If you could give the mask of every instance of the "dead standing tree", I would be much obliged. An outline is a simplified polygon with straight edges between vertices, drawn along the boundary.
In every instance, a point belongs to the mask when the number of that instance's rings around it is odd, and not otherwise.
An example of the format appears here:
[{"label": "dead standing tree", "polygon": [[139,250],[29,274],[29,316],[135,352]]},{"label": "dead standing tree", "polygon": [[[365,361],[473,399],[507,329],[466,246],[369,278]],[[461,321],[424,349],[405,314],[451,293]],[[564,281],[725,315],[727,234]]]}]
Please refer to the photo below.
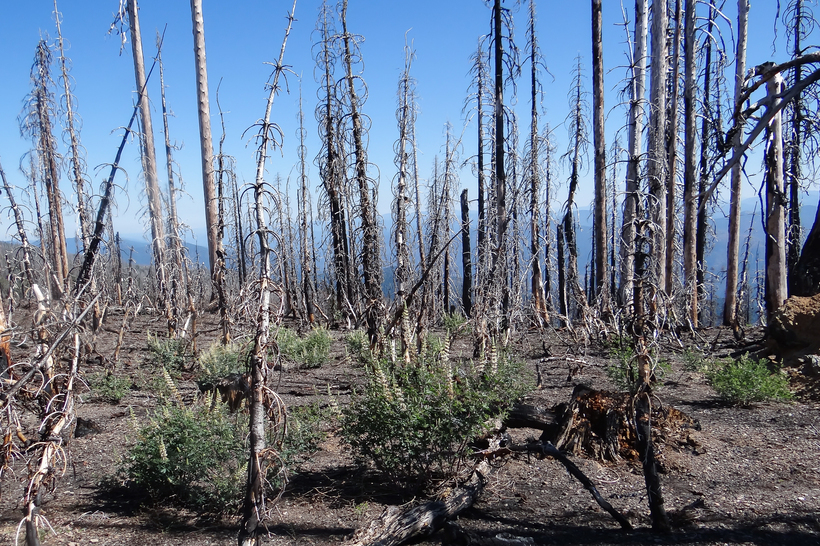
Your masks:
[{"label": "dead standing tree", "polygon": [[347,12],[347,0],[342,0],[340,18],[342,27],[343,63],[345,72],[344,83],[339,90],[343,93],[342,103],[349,109],[349,129],[353,147],[353,176],[358,192],[357,212],[361,234],[361,272],[363,280],[364,316],[371,345],[375,343],[384,313],[384,306],[382,288],[382,275],[380,253],[380,237],[376,214],[378,182],[368,176],[368,166],[366,142],[366,126],[369,122],[360,111],[366,97],[366,90],[357,89],[357,85],[364,85],[363,78],[353,72],[354,63],[361,62],[361,53],[358,47],[360,38],[348,32],[346,16]]},{"label": "dead standing tree", "polygon": [[542,139],[539,133],[538,123],[540,82],[538,78],[540,69],[546,71],[546,64],[539,48],[535,26],[536,18],[535,1],[531,0],[527,36],[530,66],[531,70],[531,107],[530,136],[527,166],[525,175],[529,180],[528,188],[530,201],[529,206],[530,221],[531,255],[531,290],[535,312],[539,321],[549,322],[549,314],[547,309],[541,258],[541,214],[540,210],[541,180],[540,150],[542,146]]},{"label": "dead standing tree", "polygon": [[[267,385],[267,376],[269,371],[268,352],[270,343],[272,278],[269,219],[266,215],[265,198],[268,193],[264,179],[266,162],[269,152],[281,142],[281,130],[270,121],[273,102],[280,89],[279,80],[284,77],[286,68],[283,62],[288,37],[293,23],[296,4],[296,0],[287,18],[288,23],[272,77],[267,85],[269,92],[264,115],[257,124],[257,170],[253,188],[255,221],[260,254],[260,268],[258,284],[259,298],[251,363],[251,398],[249,414],[249,441],[250,449],[246,490],[242,511],[242,520],[238,538],[238,546],[260,546],[265,520],[268,514],[266,486],[270,469],[279,465],[279,456],[275,446],[267,446],[266,437],[268,414],[273,414],[272,424],[277,431],[285,430],[280,404],[272,404],[279,399]],[[274,437],[281,440],[282,434],[276,433]]]},{"label": "dead standing tree", "polygon": [[166,246],[161,195],[158,181],[156,156],[151,111],[147,92],[144,60],[138,12],[137,0],[126,0],[125,12],[118,13],[112,27],[114,29],[126,21],[130,32],[132,53],[137,93],[137,103],[139,107],[140,137],[142,156],[143,175],[145,184],[152,244],[153,259],[158,283],[158,293],[162,299],[167,286],[163,264]]},{"label": "dead standing tree", "polygon": [[349,324],[355,319],[356,313],[354,307],[355,282],[350,259],[350,244],[348,234],[348,213],[346,203],[343,162],[344,152],[338,129],[338,122],[340,115],[339,106],[335,91],[335,79],[334,70],[338,60],[339,53],[335,38],[336,34],[334,10],[325,0],[320,9],[317,30],[320,40],[314,52],[317,78],[320,88],[316,114],[322,147],[316,160],[319,167],[319,172],[328,207],[332,248],[332,276],[335,281],[336,310]]},{"label": "dead standing tree", "polygon": [[49,261],[54,278],[50,280],[52,298],[59,299],[65,290],[69,267],[68,263],[62,209],[62,195],[59,188],[59,172],[57,146],[53,133],[54,99],[50,87],[53,83],[50,74],[50,68],[52,57],[48,44],[42,39],[37,46],[31,73],[33,89],[26,99],[26,108],[20,121],[21,133],[31,137],[35,146],[35,153],[42,168],[42,180],[48,203],[48,214]]}]

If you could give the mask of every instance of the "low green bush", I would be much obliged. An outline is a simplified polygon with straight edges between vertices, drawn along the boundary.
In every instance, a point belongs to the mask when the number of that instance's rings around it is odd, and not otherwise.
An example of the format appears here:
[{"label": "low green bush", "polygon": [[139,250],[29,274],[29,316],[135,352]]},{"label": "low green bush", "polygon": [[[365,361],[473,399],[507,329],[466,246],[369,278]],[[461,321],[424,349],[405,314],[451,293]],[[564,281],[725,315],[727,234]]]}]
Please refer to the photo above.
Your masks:
[{"label": "low green bush", "polygon": [[473,369],[452,368],[448,362],[420,362],[411,366],[394,368],[384,361],[377,362],[368,369],[368,380],[362,393],[353,396],[350,405],[342,411],[341,434],[360,461],[374,464],[376,468],[394,478],[428,479],[450,475],[468,449],[468,443],[480,434],[491,421],[502,416],[530,387],[521,379],[521,364],[502,357],[490,370],[480,371]]},{"label": "low green bush", "polygon": [[344,340],[345,348],[348,356],[354,364],[365,365],[372,363],[373,359],[366,332],[362,330],[355,330],[345,335]]},{"label": "low green bush", "polygon": [[748,355],[744,355],[737,361],[716,367],[707,373],[707,378],[714,389],[723,399],[731,403],[744,406],[756,402],[771,400],[788,400],[792,398],[787,377],[779,372],[771,372],[767,366],[765,360],[752,359]]},{"label": "low green bush", "polygon": [[235,511],[241,503],[245,482],[247,459],[245,440],[247,430],[246,419],[229,414],[222,404],[211,408],[201,404],[193,408],[174,406],[162,406],[137,433],[136,442],[125,455],[122,469],[127,485],[145,493],[153,502],[179,505],[203,512],[226,513]]},{"label": "low green bush", "polygon": [[91,396],[101,401],[113,404],[118,404],[125,396],[129,391],[132,385],[131,379],[127,377],[118,376],[112,373],[106,372],[101,372],[88,375],[86,378],[91,392]]},{"label": "low green bush", "polygon": [[[622,338],[616,336],[607,346],[611,362],[606,367],[607,376],[619,389],[630,392],[634,392],[638,385],[639,372],[638,367],[639,363],[633,346]],[[653,381],[661,381],[671,370],[671,364],[667,361],[656,358],[656,352],[649,355],[652,363],[651,374]]]},{"label": "low green bush", "polygon": [[299,368],[317,368],[328,360],[332,340],[327,330],[323,328],[314,328],[305,336],[301,336],[293,330],[282,327],[276,332],[276,340],[281,356],[294,363]]},{"label": "low green bush", "polygon": [[159,368],[164,367],[173,376],[177,375],[182,371],[188,369],[192,356],[189,350],[189,345],[188,341],[184,339],[164,338],[158,336],[154,336],[149,333],[147,342],[148,350],[148,362],[155,367]]},{"label": "low green bush", "polygon": [[245,372],[248,368],[247,360],[250,356],[250,348],[247,344],[233,343],[226,345],[217,342],[212,344],[198,355],[195,372],[197,381],[201,383],[213,383],[232,374]]},{"label": "low green bush", "polygon": [[[212,406],[205,401],[190,407],[169,404],[161,406],[148,419],[148,423],[138,428],[135,442],[126,453],[119,469],[120,481],[133,490],[144,493],[151,503],[179,505],[201,513],[228,514],[235,513],[242,504],[247,476],[248,444],[248,415],[239,413],[231,414],[223,404],[217,404]],[[282,484],[279,472],[283,467],[294,472],[326,436],[325,430],[332,417],[330,410],[312,404],[289,409],[287,413],[287,432],[272,466],[268,468],[267,485],[271,488],[279,488]],[[274,431],[269,429],[268,445],[275,445]]]}]

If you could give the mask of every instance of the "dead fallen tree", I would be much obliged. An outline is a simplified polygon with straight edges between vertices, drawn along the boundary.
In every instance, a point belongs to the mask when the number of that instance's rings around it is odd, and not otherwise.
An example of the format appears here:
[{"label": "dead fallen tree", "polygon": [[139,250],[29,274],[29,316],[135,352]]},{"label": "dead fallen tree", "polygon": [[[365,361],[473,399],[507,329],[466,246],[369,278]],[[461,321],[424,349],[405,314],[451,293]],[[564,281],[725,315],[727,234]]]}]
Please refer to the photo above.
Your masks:
[{"label": "dead fallen tree", "polygon": [[465,483],[449,492],[445,497],[416,506],[405,508],[393,506],[386,508],[384,512],[365,529],[361,529],[349,540],[343,546],[396,546],[414,538],[432,535],[442,527],[444,523],[471,506],[480,495],[492,470],[491,466],[484,459],[475,469]]}]

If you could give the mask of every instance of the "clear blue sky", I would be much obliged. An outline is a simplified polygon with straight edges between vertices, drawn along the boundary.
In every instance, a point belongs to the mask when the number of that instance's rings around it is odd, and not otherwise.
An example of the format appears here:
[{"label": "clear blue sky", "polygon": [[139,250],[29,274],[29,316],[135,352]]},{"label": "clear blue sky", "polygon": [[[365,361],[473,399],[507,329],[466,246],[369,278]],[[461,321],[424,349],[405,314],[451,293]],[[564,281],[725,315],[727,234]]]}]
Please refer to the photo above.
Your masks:
[{"label": "clear blue sky", "polygon": [[[482,0],[411,1],[349,0],[348,30],[363,36],[364,77],[370,93],[363,110],[371,119],[369,159],[379,167],[381,211],[387,213],[394,174],[393,144],[397,136],[395,115],[397,82],[404,63],[405,34],[413,43],[417,56],[413,66],[421,112],[417,126],[421,177],[430,177],[434,156],[443,154],[445,123],[450,122],[457,137],[465,124],[462,110],[470,80],[470,60],[480,36],[489,30],[490,10]],[[250,135],[241,136],[263,113],[267,94],[264,87],[281,44],[291,0],[243,0],[236,2],[204,0],[205,26],[215,142],[220,137],[215,88],[222,81],[219,99],[226,116],[226,152],[236,157],[240,182],[254,179],[254,152]],[[120,56],[120,37],[107,34],[119,0],[61,0],[62,23],[82,128],[81,137],[94,187],[98,187],[109,170],[96,168],[113,160],[134,100],[134,79],[129,42]],[[175,115],[170,121],[171,139],[182,148],[174,153],[189,196],[179,203],[182,220],[200,234],[204,227],[189,3],[184,1],[140,0],[140,16],[146,60],[155,56],[155,35],[167,25],[164,52],[168,105]],[[30,91],[29,75],[35,47],[41,36],[56,39],[52,0],[0,1],[0,159],[12,184],[25,185],[19,162],[32,145],[20,135],[18,121],[25,95]],[[567,97],[576,56],[581,54],[589,90],[591,38],[590,3],[541,0],[537,6],[539,41],[552,76],[544,76],[546,118],[554,128],[559,155],[566,150],[566,129],[562,124],[568,110]],[[284,59],[297,75],[288,76],[288,91],[277,97],[272,116],[285,132],[284,149],[269,161],[268,178],[293,176],[298,139],[296,135],[300,78],[304,96],[311,180],[315,198],[319,172],[313,162],[319,148],[314,112],[317,91],[311,50],[320,0],[300,0]],[[625,73],[626,51],[620,2],[604,1],[604,43],[609,139],[624,122],[616,91]],[[126,235],[142,234],[147,226],[136,142],[127,146],[123,163],[129,178],[120,177],[114,228]],[[775,1],[752,0],[749,65],[788,58],[781,44],[773,56]],[[159,156],[164,154],[158,76],[154,76],[149,86]],[[524,48],[527,7],[509,2],[515,13],[517,43]],[[528,80],[519,81],[521,131],[527,131]],[[474,174],[468,166],[461,171],[461,182],[475,198]],[[462,160],[473,154],[475,126],[468,128]],[[590,201],[591,191],[588,176],[579,198],[582,206]],[[0,216],[0,238],[7,239],[8,218],[5,209]],[[725,15],[735,21],[736,2],[729,0]],[[68,201],[73,201],[70,185],[64,180],[62,187]],[[626,1],[626,10],[630,18],[634,3]],[[733,48],[730,32],[725,32],[726,42]],[[67,229],[77,229],[70,220]]]}]

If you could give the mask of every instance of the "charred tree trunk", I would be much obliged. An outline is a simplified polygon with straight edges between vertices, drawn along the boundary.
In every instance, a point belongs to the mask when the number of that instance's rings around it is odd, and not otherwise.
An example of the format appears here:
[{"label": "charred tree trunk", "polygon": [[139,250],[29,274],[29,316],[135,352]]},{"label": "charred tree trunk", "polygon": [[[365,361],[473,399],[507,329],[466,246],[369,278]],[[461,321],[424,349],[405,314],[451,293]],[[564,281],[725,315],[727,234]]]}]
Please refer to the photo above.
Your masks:
[{"label": "charred tree trunk", "polygon": [[625,306],[631,301],[635,274],[635,245],[637,214],[639,203],[640,162],[642,153],[642,137],[644,125],[646,66],[646,55],[648,31],[648,0],[635,0],[635,41],[634,56],[631,60],[632,77],[630,87],[631,91],[628,124],[628,155],[622,224],[620,291],[621,304]]},{"label": "charred tree trunk", "polygon": [[468,190],[464,189],[461,194],[460,201],[461,208],[462,248],[462,269],[463,273],[462,296],[462,305],[466,317],[471,317],[472,311],[472,289],[473,281],[471,257],[471,250],[470,227],[469,211]]},{"label": "charred tree trunk", "polygon": [[345,76],[349,101],[355,162],[355,178],[358,189],[359,207],[358,213],[362,232],[362,264],[365,300],[364,305],[368,334],[372,345],[376,340],[383,313],[382,275],[379,251],[379,236],[376,218],[376,193],[367,174],[367,152],[364,141],[364,129],[362,117],[359,111],[360,101],[355,86],[355,80],[352,67],[352,46],[353,36],[348,32],[346,18],[347,0],[342,0],[341,21],[343,31]]},{"label": "charred tree trunk", "polygon": [[[778,111],[767,130],[766,171],[766,231],[767,235],[766,246],[766,311],[769,318],[788,297],[786,271],[785,197],[783,175],[782,115]],[[767,91],[771,101],[770,108],[776,108],[782,100],[777,97],[783,90],[783,77],[778,73],[767,82]]]},{"label": "charred tree trunk", "polygon": [[684,223],[683,240],[684,276],[683,283],[690,300],[687,308],[689,320],[694,328],[698,326],[697,259],[695,235],[696,237],[698,192],[696,181],[696,163],[695,146],[697,137],[696,114],[697,69],[696,64],[696,28],[697,22],[695,9],[696,5],[695,0],[686,0],[685,13],[685,72],[684,105],[685,148],[684,153]]},{"label": "charred tree trunk", "polygon": [[593,86],[593,131],[594,153],[594,242],[594,275],[593,292],[596,298],[602,298],[601,309],[608,308],[608,285],[607,265],[608,243],[607,218],[606,155],[604,128],[605,121],[604,108],[604,78],[602,32],[602,0],[592,0]]}]

